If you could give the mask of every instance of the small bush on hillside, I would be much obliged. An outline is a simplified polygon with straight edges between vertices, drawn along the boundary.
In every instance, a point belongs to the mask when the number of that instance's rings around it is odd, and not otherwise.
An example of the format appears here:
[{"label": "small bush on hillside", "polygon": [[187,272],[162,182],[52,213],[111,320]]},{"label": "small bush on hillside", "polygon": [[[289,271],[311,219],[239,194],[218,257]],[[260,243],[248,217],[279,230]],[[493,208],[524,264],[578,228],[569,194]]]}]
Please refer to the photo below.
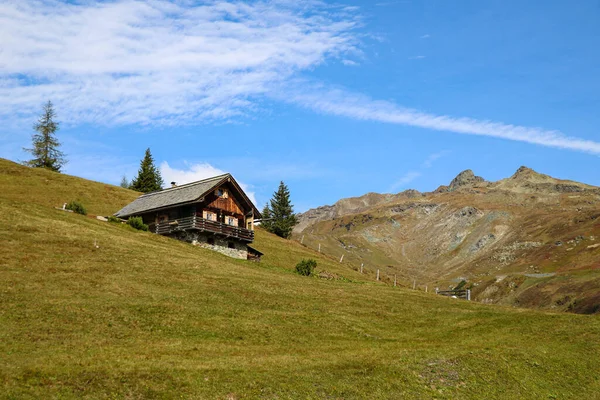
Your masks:
[{"label": "small bush on hillside", "polygon": [[465,280],[463,280],[453,289],[456,290],[466,289],[465,286],[467,283],[467,281]]},{"label": "small bush on hillside", "polygon": [[295,268],[296,273],[297,273],[304,276],[311,276],[313,272],[317,265],[317,263],[314,259],[310,259],[306,260],[304,259],[298,263]]},{"label": "small bush on hillside", "polygon": [[148,231],[148,225],[144,224],[142,218],[140,217],[130,217],[127,222],[127,224],[135,229],[144,231]]},{"label": "small bush on hillside", "polygon": [[121,219],[120,219],[116,217],[111,215],[112,216],[108,216],[108,222],[115,223],[121,223]]},{"label": "small bush on hillside", "polygon": [[87,215],[87,212],[83,204],[77,201],[71,201],[66,205],[65,209],[70,210],[71,210],[76,213],[83,215]]}]

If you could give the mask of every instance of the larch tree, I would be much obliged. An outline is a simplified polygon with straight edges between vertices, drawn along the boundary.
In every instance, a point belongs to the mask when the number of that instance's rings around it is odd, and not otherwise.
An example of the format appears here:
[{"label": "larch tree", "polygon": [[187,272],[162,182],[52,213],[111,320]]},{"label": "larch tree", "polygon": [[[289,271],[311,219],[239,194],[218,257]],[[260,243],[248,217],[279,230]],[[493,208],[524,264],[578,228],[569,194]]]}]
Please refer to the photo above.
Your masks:
[{"label": "larch tree", "polygon": [[56,115],[52,102],[49,101],[43,105],[43,111],[37,122],[33,127],[36,132],[32,136],[32,148],[24,148],[25,151],[31,154],[34,158],[31,160],[24,162],[25,165],[37,168],[45,168],[59,173],[66,161],[65,154],[59,150],[60,143],[55,135],[59,128],[59,122],[55,121]]},{"label": "larch tree", "polygon": [[263,219],[270,219],[263,225],[265,229],[283,238],[289,238],[291,235],[293,227],[297,224],[297,218],[293,211],[293,206],[290,200],[290,194],[289,190],[282,180],[277,190],[273,195],[272,199],[263,212]]},{"label": "larch tree", "polygon": [[144,157],[141,161],[137,177],[132,180],[130,187],[130,189],[146,193],[161,190],[164,183],[161,176],[160,172],[154,163],[154,160],[148,147]]}]

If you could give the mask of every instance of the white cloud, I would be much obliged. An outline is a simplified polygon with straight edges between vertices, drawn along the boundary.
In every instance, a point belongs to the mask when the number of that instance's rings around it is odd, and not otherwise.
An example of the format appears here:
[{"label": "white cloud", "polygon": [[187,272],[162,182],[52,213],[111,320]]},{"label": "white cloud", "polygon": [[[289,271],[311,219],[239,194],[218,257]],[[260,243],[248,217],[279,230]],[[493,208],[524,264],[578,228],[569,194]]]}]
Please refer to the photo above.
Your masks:
[{"label": "white cloud", "polygon": [[[226,171],[221,170],[207,163],[200,163],[188,165],[186,169],[177,169],[170,166],[167,161],[165,161],[160,164],[160,171],[165,183],[165,187],[170,187],[170,182],[175,182],[180,185],[220,175],[226,173]],[[251,186],[241,182],[236,180],[251,201],[256,205],[257,203],[255,193],[251,190]]]},{"label": "white cloud", "polygon": [[429,155],[426,160],[422,163],[422,168],[431,168],[433,165],[433,163],[444,156],[450,152],[446,150],[444,150],[439,152],[435,153]]},{"label": "white cloud", "polygon": [[347,59],[343,59],[341,63],[347,66],[357,66],[360,65],[356,62],[352,60]]},{"label": "white cloud", "polygon": [[322,63],[325,59],[356,51],[352,31],[358,24],[352,9],[328,6],[320,2],[262,1],[247,3],[236,1],[210,1],[198,6],[185,6],[188,2],[118,0],[109,2],[89,1],[71,4],[56,0],[22,0],[0,3],[0,119],[25,120],[35,115],[43,101],[52,99],[66,124],[92,123],[117,124],[182,124],[210,120],[223,120],[248,113],[258,107],[258,100],[277,83]]},{"label": "white cloud", "polygon": [[415,171],[411,171],[409,172],[408,172],[402,176],[395,182],[391,185],[389,191],[393,192],[400,188],[402,188],[409,184],[422,175],[420,172]]},{"label": "white cloud", "polygon": [[421,36],[420,35],[420,39],[427,39],[431,37],[431,35],[429,34],[425,34]]},{"label": "white cloud", "polygon": [[322,85],[305,83],[295,83],[293,94],[291,88],[285,98],[280,99],[322,113],[352,118],[359,120],[373,121],[472,135],[492,137],[535,144],[550,147],[585,152],[592,154],[600,155],[600,142],[568,136],[560,132],[533,127],[528,127],[491,121],[431,114],[412,109],[402,107],[391,102],[374,100],[362,95],[352,93],[342,89],[332,89]]},{"label": "white cloud", "polygon": [[427,57],[422,55],[416,55],[418,56],[414,56],[407,58],[410,60],[419,60],[424,59]]},{"label": "white cloud", "polygon": [[600,142],[572,137],[555,131],[474,119],[431,114],[372,99],[343,90],[331,90],[322,86],[308,85],[297,77],[302,71],[309,71],[334,56],[349,64],[346,55],[359,53],[356,29],[361,23],[354,7],[328,6],[320,1],[265,0],[246,3],[233,0],[208,1],[198,5],[186,0],[172,2],[165,0],[118,0],[107,2],[86,0],[75,3],[56,0],[21,0],[0,3],[0,117],[3,129],[12,124],[31,124],[43,102],[51,98],[55,103],[62,121],[67,125],[90,123],[112,125],[135,124],[183,125],[215,120],[226,121],[253,114],[263,106],[265,97],[293,103],[327,114],[457,133],[493,137],[600,155]]}]

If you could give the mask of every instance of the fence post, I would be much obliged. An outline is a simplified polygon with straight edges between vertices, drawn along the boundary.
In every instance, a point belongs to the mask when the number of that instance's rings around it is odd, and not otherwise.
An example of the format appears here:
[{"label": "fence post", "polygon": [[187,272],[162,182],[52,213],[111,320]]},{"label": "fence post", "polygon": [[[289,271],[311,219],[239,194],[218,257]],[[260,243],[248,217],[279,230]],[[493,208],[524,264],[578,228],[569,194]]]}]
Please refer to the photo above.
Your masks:
[{"label": "fence post", "polygon": [[428,291],[428,287],[426,284],[425,289],[426,294]]},{"label": "fence post", "polygon": [[320,254],[321,250],[321,245],[319,242],[318,247],[318,251]]},{"label": "fence post", "polygon": [[301,241],[301,245],[302,243],[303,245],[304,235],[302,235]]},{"label": "fence post", "polygon": [[416,280],[413,280],[413,290],[417,289],[416,288]]},{"label": "fence post", "polygon": [[380,273],[379,269],[377,269],[377,273],[376,280],[379,281],[380,279]]},{"label": "fence post", "polygon": [[471,299],[471,290],[469,289],[467,289],[467,294],[466,292],[467,296],[467,300],[470,301]]},{"label": "fence post", "polygon": [[398,286],[397,285],[397,276],[395,273],[394,278],[394,287]]},{"label": "fence post", "polygon": [[340,259],[340,263],[342,263],[344,255],[342,255]]},{"label": "fence post", "polygon": [[363,273],[363,269],[364,263],[361,263],[360,270],[361,275]]}]

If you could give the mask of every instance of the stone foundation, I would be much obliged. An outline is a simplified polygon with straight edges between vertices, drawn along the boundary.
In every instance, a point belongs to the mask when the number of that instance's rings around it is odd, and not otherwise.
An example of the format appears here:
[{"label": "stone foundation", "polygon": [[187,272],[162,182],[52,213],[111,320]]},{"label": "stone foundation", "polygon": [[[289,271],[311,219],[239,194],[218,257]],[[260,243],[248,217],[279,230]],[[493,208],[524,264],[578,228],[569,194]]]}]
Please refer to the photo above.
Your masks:
[{"label": "stone foundation", "polygon": [[[236,239],[230,238],[225,238],[206,232],[182,231],[171,236],[177,239],[188,242],[194,245],[209,249],[237,259],[247,259],[248,254],[247,245],[246,243]],[[212,243],[208,243],[212,240]]]}]

